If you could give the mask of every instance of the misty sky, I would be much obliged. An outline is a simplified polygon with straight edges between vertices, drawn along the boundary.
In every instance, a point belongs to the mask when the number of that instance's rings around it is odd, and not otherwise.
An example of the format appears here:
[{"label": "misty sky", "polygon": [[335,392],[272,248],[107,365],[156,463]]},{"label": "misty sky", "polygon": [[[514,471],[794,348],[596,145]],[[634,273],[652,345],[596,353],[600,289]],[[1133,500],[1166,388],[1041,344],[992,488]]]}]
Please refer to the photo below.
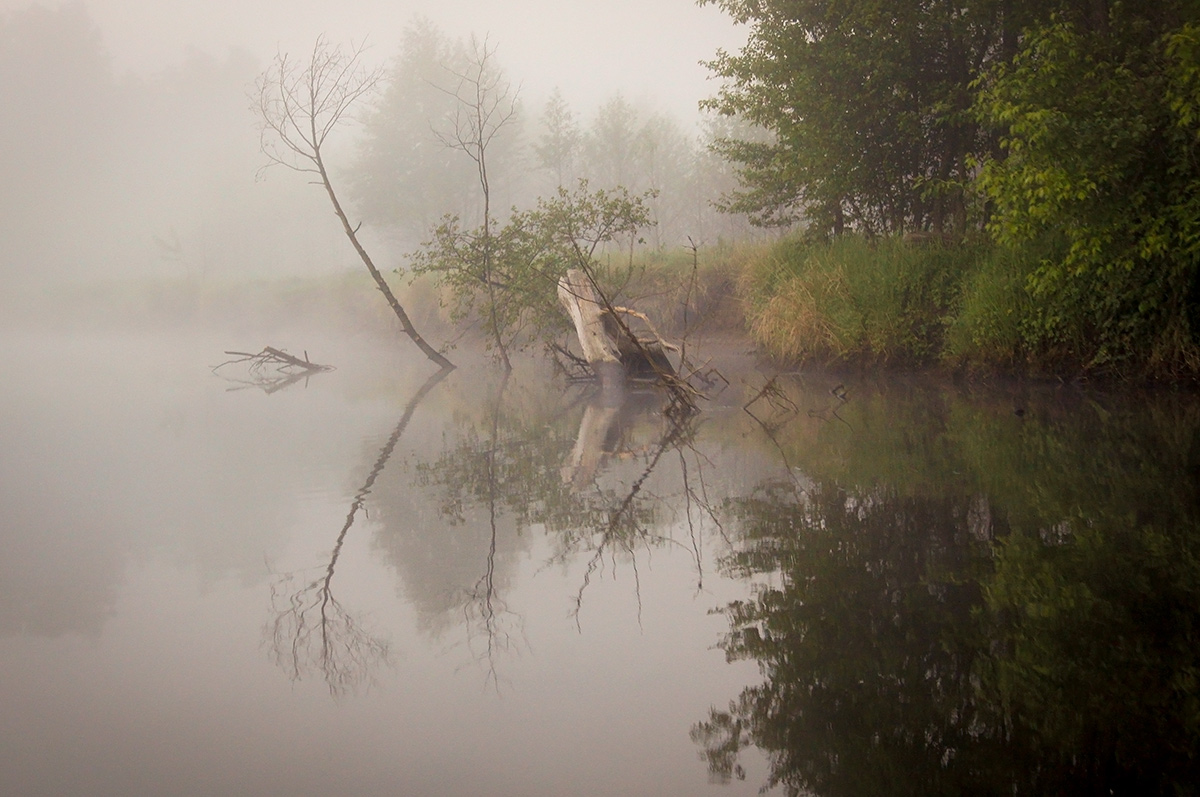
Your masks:
[{"label": "misty sky", "polygon": [[[366,0],[82,0],[101,30],[118,72],[130,70],[146,75],[179,62],[190,47],[222,57],[230,47],[243,47],[264,60],[277,50],[304,51],[318,34],[327,33],[335,42],[367,39],[380,62],[395,54],[401,31],[414,14],[423,14],[449,36],[485,35],[499,47],[499,59],[530,100],[543,96],[557,85],[575,108],[593,108],[617,90],[633,101],[647,100],[685,121],[694,117],[697,101],[716,92],[708,70],[697,62],[712,57],[718,48],[737,49],[745,35],[717,7],[699,7],[691,0]],[[28,0],[0,0],[0,9],[8,10],[28,6]]]}]

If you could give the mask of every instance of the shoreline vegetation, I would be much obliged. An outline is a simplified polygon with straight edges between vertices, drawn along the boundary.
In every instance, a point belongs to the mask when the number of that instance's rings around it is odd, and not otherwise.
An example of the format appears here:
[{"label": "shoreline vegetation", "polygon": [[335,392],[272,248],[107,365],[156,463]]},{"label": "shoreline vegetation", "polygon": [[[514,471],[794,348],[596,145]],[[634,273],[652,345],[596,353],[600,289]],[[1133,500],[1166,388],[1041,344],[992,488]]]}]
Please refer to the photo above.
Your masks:
[{"label": "shoreline vegetation", "polygon": [[762,226],[802,228],[804,237],[783,241],[761,259],[742,284],[754,336],[777,357],[838,363],[935,366],[951,369],[1110,379],[1195,382],[1200,371],[1200,30],[1194,3],[1172,0],[1151,4],[1081,0],[896,4],[709,0],[748,27],[748,43],[738,52],[721,52],[709,65],[724,82],[706,108],[747,120],[772,134],[765,140],[724,139],[717,147],[737,168],[741,186],[724,203]]},{"label": "shoreline vegetation", "polygon": [[[1036,278],[1057,249],[1053,244],[1011,248],[981,239],[958,243],[915,237],[872,239],[846,235],[829,243],[790,238],[761,250],[742,269],[739,284],[748,329],[766,354],[781,361],[862,368],[882,367],[927,369],[980,377],[996,375],[1067,379],[1090,378],[1120,382],[1142,381],[1195,383],[1200,376],[1200,329],[1188,315],[1169,312],[1170,295],[1121,314],[1111,308],[1085,305],[1073,293],[1040,289]],[[1136,280],[1122,268],[1097,277],[1097,282]],[[1097,296],[1106,296],[1106,285],[1096,285]]]},{"label": "shoreline vegetation", "polygon": [[[742,339],[776,364],[852,370],[916,370],[981,379],[990,376],[1196,383],[1200,375],[1200,347],[1190,330],[1163,328],[1139,345],[1136,338],[1102,337],[1082,319],[1069,326],[1054,296],[1038,295],[1029,282],[1041,261],[1031,254],[980,241],[953,243],[911,237],[870,240],[850,234],[826,243],[791,236],[773,242],[638,252],[629,264],[623,299],[634,302],[670,337]],[[55,302],[20,301],[7,316],[13,325],[35,321],[82,330],[115,325],[157,329],[163,325],[226,326],[231,332],[273,324],[275,319],[340,333],[388,337],[400,331],[366,275],[349,271],[322,276],[251,281],[217,277],[154,277],[97,283],[56,293]],[[481,324],[451,319],[430,280],[388,275],[412,308],[414,320],[431,329],[434,344],[470,345],[486,338]],[[1059,327],[1051,333],[1045,321],[1057,313]]]}]

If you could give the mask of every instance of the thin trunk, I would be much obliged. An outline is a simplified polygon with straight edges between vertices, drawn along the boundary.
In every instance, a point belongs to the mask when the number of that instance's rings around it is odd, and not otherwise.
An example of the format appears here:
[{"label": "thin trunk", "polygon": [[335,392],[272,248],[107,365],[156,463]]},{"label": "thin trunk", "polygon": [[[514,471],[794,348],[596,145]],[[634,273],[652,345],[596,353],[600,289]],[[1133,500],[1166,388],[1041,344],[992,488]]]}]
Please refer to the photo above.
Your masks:
[{"label": "thin trunk", "polygon": [[381,292],[399,320],[404,331],[430,360],[444,369],[452,369],[456,366],[428,343],[417,331],[406,313],[357,237],[355,228],[352,227],[337,198],[325,168],[318,148],[315,152],[315,160],[323,185],[347,236]]},{"label": "thin trunk", "polygon": [[483,214],[484,258],[484,279],[488,295],[489,317],[492,332],[503,366],[507,372],[512,372],[512,367],[502,335],[497,314],[497,298],[493,276],[492,245],[490,225],[490,185],[487,173],[485,146],[483,142],[483,120],[478,118],[479,136],[477,166],[483,196],[484,208]]}]

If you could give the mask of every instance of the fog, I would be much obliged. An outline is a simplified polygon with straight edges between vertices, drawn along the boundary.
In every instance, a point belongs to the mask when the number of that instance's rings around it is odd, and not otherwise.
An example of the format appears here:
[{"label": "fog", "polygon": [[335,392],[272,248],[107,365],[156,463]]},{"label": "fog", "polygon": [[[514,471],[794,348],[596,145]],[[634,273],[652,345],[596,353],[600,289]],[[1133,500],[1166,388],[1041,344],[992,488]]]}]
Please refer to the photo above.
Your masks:
[{"label": "fog", "polygon": [[[320,189],[284,169],[266,170],[250,96],[255,79],[279,52],[306,55],[320,34],[337,44],[366,43],[365,61],[388,69],[382,92],[356,110],[358,120],[374,117],[375,133],[398,124],[378,109],[416,34],[461,47],[472,36],[493,46],[505,80],[519,99],[520,118],[496,163],[496,197],[502,206],[529,205],[555,185],[532,153],[544,129],[543,114],[552,95],[565,104],[580,135],[579,162],[566,179],[605,174],[602,127],[615,119],[625,126],[618,134],[640,140],[654,162],[623,168],[641,181],[630,189],[659,191],[653,245],[738,235],[744,222],[718,218],[710,202],[733,183],[729,169],[704,150],[705,136],[716,135],[697,104],[718,90],[701,61],[740,44],[744,33],[714,7],[699,7],[691,0],[595,2],[387,2],[380,0],[241,3],[164,3],[147,0],[94,0],[67,4],[0,1],[0,96],[5,132],[0,174],[6,188],[0,200],[0,284],[9,303],[45,293],[47,286],[153,279],[205,282],[323,275],[359,268]],[[446,168],[425,173],[421,183],[387,186],[388,196],[427,198],[419,210],[373,207],[354,181],[370,168],[362,142],[370,127],[352,124],[338,130],[327,157],[354,216],[368,222],[363,234],[384,266],[395,269],[443,213],[471,214],[470,164],[441,158]],[[437,119],[405,119],[417,138],[430,138]],[[432,186],[430,180],[460,181],[469,176],[461,190]]]},{"label": "fog", "polygon": [[150,73],[177,63],[190,47],[218,56],[234,46],[267,57],[277,48],[302,49],[322,32],[336,41],[367,40],[379,57],[390,57],[400,43],[402,30],[416,13],[454,37],[473,33],[499,44],[504,65],[532,95],[543,96],[556,86],[579,107],[594,107],[618,89],[632,98],[648,98],[679,117],[695,115],[696,103],[712,91],[708,70],[699,62],[712,57],[718,47],[732,48],[744,38],[728,17],[713,7],[700,7],[692,0],[612,0],[602,3],[573,0],[348,0],[268,0],[251,4],[220,0],[213,2],[160,3],[153,0],[92,0],[84,5],[100,27],[117,69]]}]

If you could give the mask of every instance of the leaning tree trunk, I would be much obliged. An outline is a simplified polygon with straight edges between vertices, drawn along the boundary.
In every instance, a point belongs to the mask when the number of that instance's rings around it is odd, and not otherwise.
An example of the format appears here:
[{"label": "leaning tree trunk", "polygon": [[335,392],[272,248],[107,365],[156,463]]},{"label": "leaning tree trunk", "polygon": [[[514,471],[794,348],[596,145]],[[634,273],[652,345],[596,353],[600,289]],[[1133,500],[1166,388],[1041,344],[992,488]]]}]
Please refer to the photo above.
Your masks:
[{"label": "leaning tree trunk", "polygon": [[333,206],[335,214],[342,224],[344,232],[399,321],[405,334],[413,341],[428,358],[443,369],[448,370],[456,368],[453,363],[429,344],[419,333],[357,237],[357,228],[352,226],[335,193],[322,160],[319,147],[314,147],[315,160],[322,183]]},{"label": "leaning tree trunk", "polygon": [[558,282],[558,298],[573,321],[584,358],[605,387],[618,387],[624,382],[624,372],[616,343],[607,332],[602,317],[604,311],[596,291],[590,280],[581,270],[571,269]]}]

